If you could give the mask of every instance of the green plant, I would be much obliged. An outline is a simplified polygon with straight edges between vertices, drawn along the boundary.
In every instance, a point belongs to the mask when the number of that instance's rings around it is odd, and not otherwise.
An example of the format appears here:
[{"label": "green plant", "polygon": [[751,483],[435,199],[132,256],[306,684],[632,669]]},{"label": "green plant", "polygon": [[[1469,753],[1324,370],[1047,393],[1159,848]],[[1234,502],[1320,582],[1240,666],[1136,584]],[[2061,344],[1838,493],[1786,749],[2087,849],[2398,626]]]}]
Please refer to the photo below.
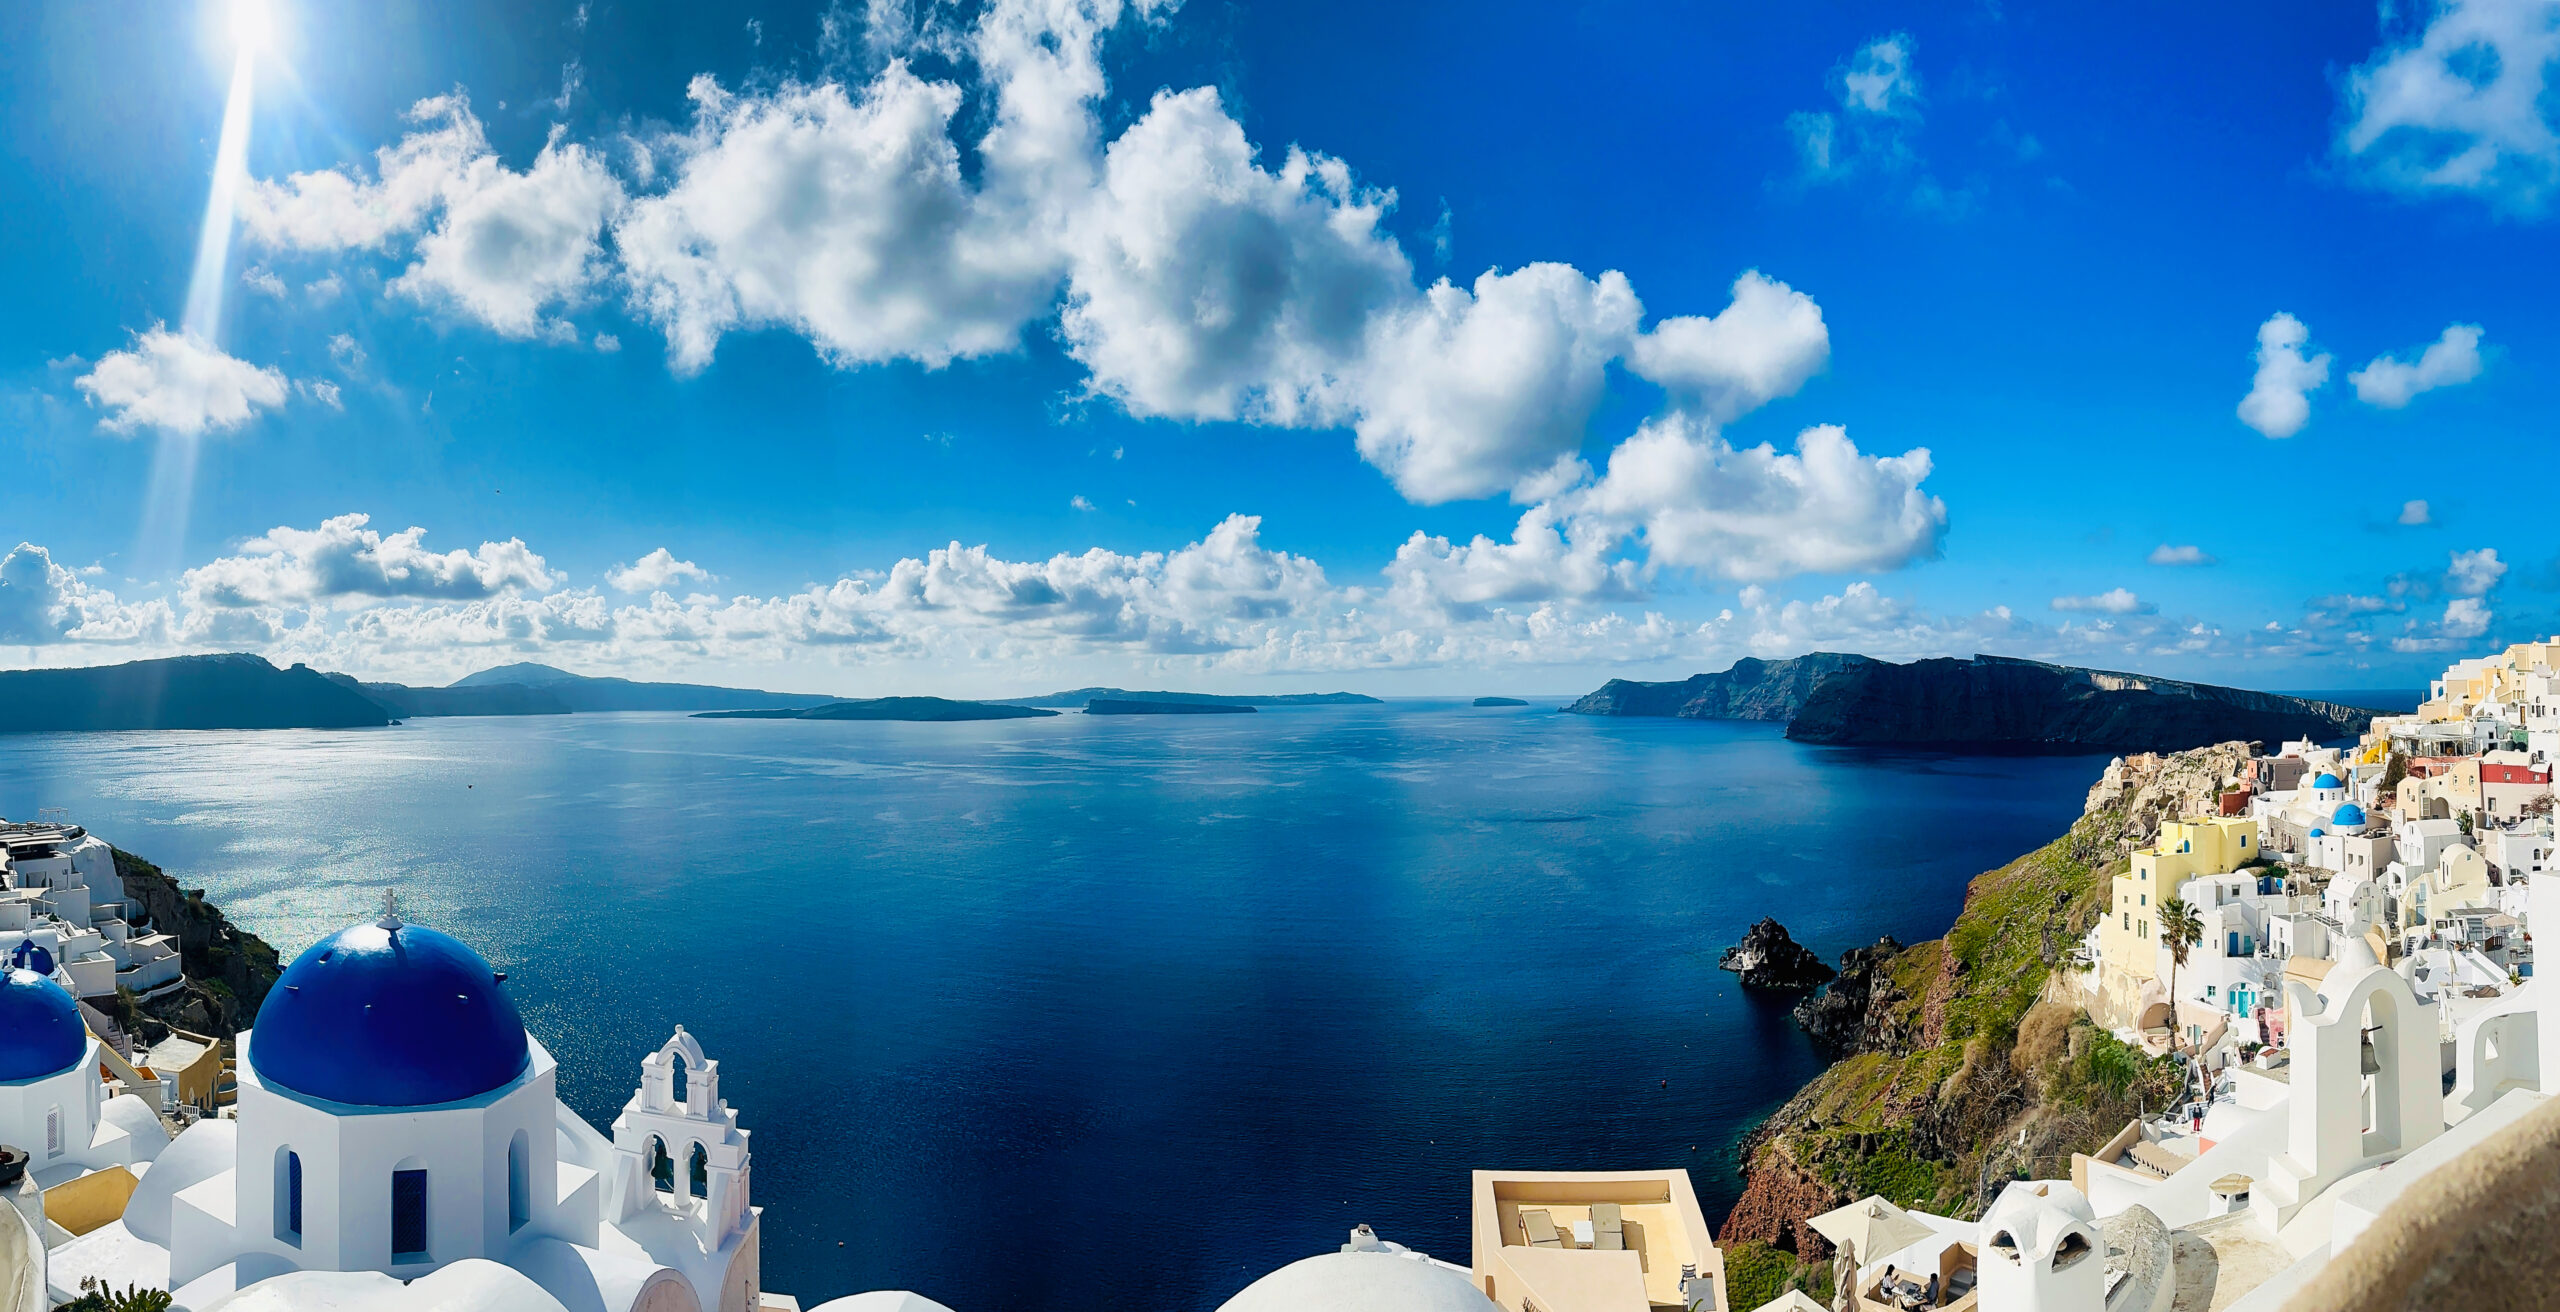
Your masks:
[{"label": "green plant", "polygon": [[165,1291],[130,1285],[122,1291],[117,1291],[91,1276],[82,1278],[81,1287],[84,1292],[80,1297],[60,1305],[55,1312],[165,1312],[172,1307],[172,1295]]}]

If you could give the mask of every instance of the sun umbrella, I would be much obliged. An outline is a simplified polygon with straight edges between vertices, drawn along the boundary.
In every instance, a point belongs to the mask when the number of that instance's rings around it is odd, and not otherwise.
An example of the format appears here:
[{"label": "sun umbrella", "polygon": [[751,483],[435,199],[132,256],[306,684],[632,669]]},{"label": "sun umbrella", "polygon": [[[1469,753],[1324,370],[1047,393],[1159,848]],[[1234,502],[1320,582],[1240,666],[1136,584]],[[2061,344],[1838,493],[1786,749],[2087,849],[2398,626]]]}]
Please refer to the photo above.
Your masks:
[{"label": "sun umbrella", "polygon": [[1871,1196],[1813,1218],[1808,1223],[1833,1244],[1852,1245],[1862,1262],[1871,1263],[1929,1237],[1935,1232],[1902,1209],[1880,1196]]}]

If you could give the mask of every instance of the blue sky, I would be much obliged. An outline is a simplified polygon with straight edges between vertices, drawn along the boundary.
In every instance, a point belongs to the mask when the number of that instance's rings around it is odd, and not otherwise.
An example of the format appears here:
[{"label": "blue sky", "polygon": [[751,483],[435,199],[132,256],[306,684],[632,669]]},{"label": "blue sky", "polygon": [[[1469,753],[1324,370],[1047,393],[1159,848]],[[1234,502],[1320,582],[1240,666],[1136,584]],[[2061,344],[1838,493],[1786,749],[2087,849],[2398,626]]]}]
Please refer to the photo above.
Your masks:
[{"label": "blue sky", "polygon": [[865,6],[272,4],[236,166],[217,158],[241,61],[230,3],[41,4],[0,14],[12,314],[0,318],[0,457],[19,472],[1,522],[0,660],[48,665],[243,648],[372,676],[438,680],[503,660],[854,693],[1020,691],[1084,682],[1542,693],[1822,648],[1898,657],[1992,651],[2272,687],[2409,685],[2458,655],[2550,631],[2560,590],[2551,372],[2560,4],[2045,7],[1402,5],[881,0]]}]

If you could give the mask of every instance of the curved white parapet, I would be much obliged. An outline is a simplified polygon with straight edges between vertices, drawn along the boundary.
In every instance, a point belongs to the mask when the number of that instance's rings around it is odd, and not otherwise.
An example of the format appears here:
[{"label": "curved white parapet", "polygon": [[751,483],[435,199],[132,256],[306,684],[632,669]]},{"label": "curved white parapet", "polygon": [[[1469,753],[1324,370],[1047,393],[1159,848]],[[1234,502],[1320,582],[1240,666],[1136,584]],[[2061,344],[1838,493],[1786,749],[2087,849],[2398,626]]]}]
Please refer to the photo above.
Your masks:
[{"label": "curved white parapet", "polygon": [[0,1203],[0,1312],[43,1312],[51,1306],[47,1283],[46,1252],[28,1219],[13,1207]]}]

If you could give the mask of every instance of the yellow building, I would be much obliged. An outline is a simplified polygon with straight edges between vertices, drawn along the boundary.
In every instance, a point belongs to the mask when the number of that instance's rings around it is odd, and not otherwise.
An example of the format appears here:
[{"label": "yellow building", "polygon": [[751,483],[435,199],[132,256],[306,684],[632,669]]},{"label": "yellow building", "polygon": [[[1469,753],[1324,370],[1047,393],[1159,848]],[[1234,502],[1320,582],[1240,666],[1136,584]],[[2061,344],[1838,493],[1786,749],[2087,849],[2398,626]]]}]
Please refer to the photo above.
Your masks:
[{"label": "yellow building", "polygon": [[2249,817],[2206,817],[2163,824],[2154,846],[2135,852],[2130,870],[2112,880],[2110,900],[2100,934],[2100,992],[2129,1017],[2140,1011],[2143,988],[2157,978],[2159,939],[2156,907],[2191,878],[2229,873],[2257,858],[2256,822]]}]

